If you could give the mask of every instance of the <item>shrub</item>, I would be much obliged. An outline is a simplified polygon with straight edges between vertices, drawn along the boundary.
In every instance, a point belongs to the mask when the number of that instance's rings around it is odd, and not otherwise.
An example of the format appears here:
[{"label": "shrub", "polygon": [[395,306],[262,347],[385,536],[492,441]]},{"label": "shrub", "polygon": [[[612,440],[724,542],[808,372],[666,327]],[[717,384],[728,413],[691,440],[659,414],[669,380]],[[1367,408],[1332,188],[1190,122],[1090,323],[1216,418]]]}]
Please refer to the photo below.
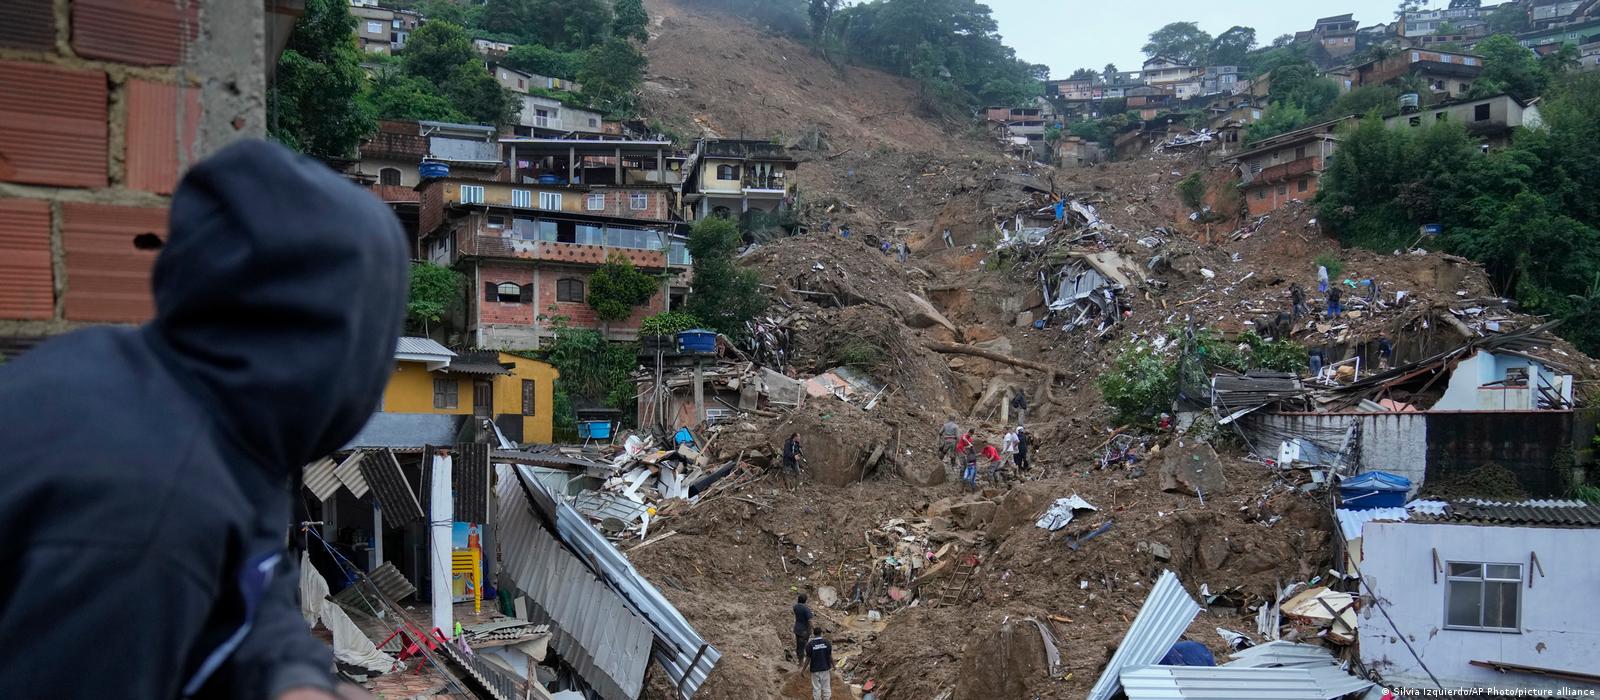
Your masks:
[{"label": "shrub", "polygon": [[640,336],[667,336],[699,327],[701,323],[699,319],[691,313],[680,311],[668,311],[645,318],[641,323],[639,330]]},{"label": "shrub", "polygon": [[1177,396],[1177,362],[1165,357],[1151,346],[1141,343],[1122,352],[1114,362],[1112,369],[1096,381],[1106,403],[1117,412],[1118,422],[1148,422],[1156,415],[1169,409]]},{"label": "shrub", "polygon": [[1334,252],[1328,252],[1319,255],[1314,259],[1315,264],[1326,268],[1330,277],[1330,281],[1337,277],[1343,270],[1343,266],[1342,262]]}]

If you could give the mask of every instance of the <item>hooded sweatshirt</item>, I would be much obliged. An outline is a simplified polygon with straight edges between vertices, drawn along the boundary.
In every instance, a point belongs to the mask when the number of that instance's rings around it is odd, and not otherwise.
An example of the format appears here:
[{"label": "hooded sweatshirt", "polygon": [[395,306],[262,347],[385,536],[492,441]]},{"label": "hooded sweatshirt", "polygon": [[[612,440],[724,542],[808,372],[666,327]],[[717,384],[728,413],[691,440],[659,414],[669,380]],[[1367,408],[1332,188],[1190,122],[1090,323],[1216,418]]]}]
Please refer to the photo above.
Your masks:
[{"label": "hooded sweatshirt", "polygon": [[336,449],[353,437],[381,401],[403,315],[408,271],[399,223],[379,200],[317,163],[269,143],[254,141],[232,145],[191,169],[172,200],[168,240],[153,269],[156,318],[140,327],[96,327],[61,336],[0,367],[0,432],[7,446],[0,457],[0,627],[13,637],[0,668],[0,687],[56,698],[269,698],[296,687],[333,688],[330,650],[310,635],[297,605],[298,561],[286,553],[301,466]]}]

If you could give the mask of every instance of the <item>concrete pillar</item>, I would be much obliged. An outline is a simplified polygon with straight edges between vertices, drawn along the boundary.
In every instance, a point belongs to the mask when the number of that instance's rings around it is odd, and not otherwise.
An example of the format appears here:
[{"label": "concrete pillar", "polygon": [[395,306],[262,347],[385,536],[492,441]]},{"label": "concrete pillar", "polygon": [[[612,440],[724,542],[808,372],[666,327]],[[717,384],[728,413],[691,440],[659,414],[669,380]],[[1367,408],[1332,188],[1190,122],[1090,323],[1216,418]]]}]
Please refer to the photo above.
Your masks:
[{"label": "concrete pillar", "polygon": [[657,184],[666,184],[666,171],[664,161],[664,153],[662,149],[656,148],[656,155]]},{"label": "concrete pillar", "polygon": [[522,184],[518,170],[517,146],[513,143],[510,148],[510,155],[509,164],[511,175],[511,181],[515,184]]},{"label": "concrete pillar", "polygon": [[[290,6],[268,18],[261,2],[206,2],[198,14],[199,30],[182,70],[197,79],[200,86],[199,104],[204,106],[197,131],[198,142],[192,152],[201,155],[209,154],[236,140],[266,136],[268,114],[266,100],[267,61],[275,59],[275,49],[288,40],[284,30],[292,29],[292,20],[298,13]],[[182,115],[186,101],[177,100],[178,122],[193,121],[194,115]],[[178,154],[180,172],[192,165],[185,150],[180,148]],[[278,21],[280,14],[291,22]]]},{"label": "concrete pillar", "polygon": [[622,168],[622,152],[620,147],[615,148],[614,175],[614,181],[618,186],[623,185]]},{"label": "concrete pillar", "polygon": [[576,179],[578,170],[577,163],[577,156],[575,146],[569,146],[569,170],[568,185],[573,184]]},{"label": "concrete pillar", "polygon": [[703,423],[705,419],[703,363],[701,359],[697,357],[695,361],[693,377],[694,409],[694,416],[696,425]]},{"label": "concrete pillar", "polygon": [[453,635],[453,622],[451,568],[453,520],[452,467],[452,458],[447,451],[443,450],[433,456],[430,495],[430,545],[429,549],[431,601],[432,612],[431,626],[443,632],[447,638]]}]

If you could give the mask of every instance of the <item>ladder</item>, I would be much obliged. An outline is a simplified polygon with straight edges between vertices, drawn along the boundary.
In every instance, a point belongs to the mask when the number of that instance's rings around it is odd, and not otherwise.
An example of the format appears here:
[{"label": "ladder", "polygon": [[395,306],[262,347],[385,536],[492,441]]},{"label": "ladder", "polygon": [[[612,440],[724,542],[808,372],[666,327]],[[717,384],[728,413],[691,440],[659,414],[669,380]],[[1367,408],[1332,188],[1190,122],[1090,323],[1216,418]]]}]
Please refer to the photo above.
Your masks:
[{"label": "ladder", "polygon": [[965,599],[980,563],[976,553],[967,552],[959,555],[954,569],[949,580],[941,590],[936,604],[940,606],[959,604]]}]

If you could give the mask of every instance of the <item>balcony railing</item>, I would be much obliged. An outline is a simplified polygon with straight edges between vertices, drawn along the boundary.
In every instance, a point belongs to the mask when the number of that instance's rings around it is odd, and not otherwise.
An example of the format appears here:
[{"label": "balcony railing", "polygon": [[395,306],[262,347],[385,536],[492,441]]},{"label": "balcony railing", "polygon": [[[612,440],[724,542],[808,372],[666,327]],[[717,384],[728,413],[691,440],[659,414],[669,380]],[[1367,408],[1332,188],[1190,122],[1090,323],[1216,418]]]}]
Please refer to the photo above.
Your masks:
[{"label": "balcony railing", "polygon": [[1310,156],[1263,169],[1252,177],[1246,179],[1246,183],[1274,183],[1289,180],[1301,175],[1322,170],[1321,158],[1316,156]]},{"label": "balcony railing", "polygon": [[746,175],[743,179],[743,188],[748,189],[781,190],[785,190],[785,180],[782,176],[772,175],[768,176]]},{"label": "balcony railing", "polygon": [[563,124],[561,119],[557,117],[541,116],[535,116],[532,126],[540,128],[555,129],[564,129]]}]

